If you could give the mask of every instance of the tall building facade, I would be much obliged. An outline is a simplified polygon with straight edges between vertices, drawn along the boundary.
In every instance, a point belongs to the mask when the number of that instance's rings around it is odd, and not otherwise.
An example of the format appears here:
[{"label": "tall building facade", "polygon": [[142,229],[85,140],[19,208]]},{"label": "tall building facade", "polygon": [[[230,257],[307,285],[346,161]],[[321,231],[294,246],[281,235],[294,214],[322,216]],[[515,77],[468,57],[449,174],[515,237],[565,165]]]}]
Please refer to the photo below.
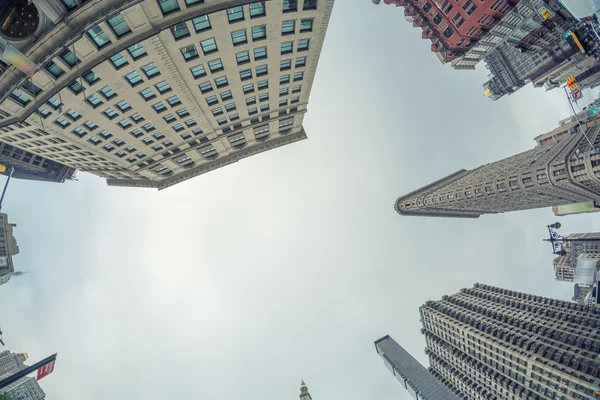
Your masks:
[{"label": "tall building facade", "polygon": [[[2,389],[0,389],[0,393],[6,393],[10,396],[11,400],[41,400],[45,399],[45,394],[39,385],[36,379],[29,377],[25,377]],[[4,378],[13,374],[25,368],[24,363],[28,358],[27,353],[11,353],[7,350],[0,352],[0,378]]]},{"label": "tall building facade", "polygon": [[0,352],[0,376],[9,375],[19,371],[19,370],[23,369],[23,364],[28,358],[27,353],[12,353],[7,350],[3,350],[5,351]]},{"label": "tall building facade", "polygon": [[600,349],[598,334],[600,327],[600,310],[592,307],[475,283],[474,288],[462,289],[459,293],[444,297],[438,301],[429,301],[419,309],[430,364],[429,371],[461,398],[473,400],[538,399],[583,400],[594,398],[596,391],[600,390],[600,363],[597,356]]},{"label": "tall building facade", "polygon": [[462,170],[396,199],[395,210],[402,215],[469,218],[477,218],[482,215],[592,201],[600,198],[600,133],[599,118],[594,118],[581,127],[577,123],[562,128],[574,132],[565,138],[545,146],[539,146],[531,150],[470,170]]},{"label": "tall building facade", "polygon": [[8,215],[4,213],[0,213],[0,276],[13,273],[14,271],[13,256],[19,254],[19,248],[13,233],[13,230],[16,226],[16,224],[8,222]]},{"label": "tall building facade", "polygon": [[[307,138],[302,125],[334,0],[93,0],[82,2],[74,0],[36,0],[31,5],[39,14],[38,27],[19,39],[4,37],[7,42],[2,57],[6,67],[0,78],[0,142],[69,167],[106,178],[109,185],[162,189],[258,153]],[[28,78],[16,65],[27,72],[27,58],[37,67]]]},{"label": "tall building facade", "polygon": [[14,168],[11,178],[49,182],[63,183],[67,180],[71,180],[75,179],[76,169],[38,155],[35,155],[31,153],[12,146],[6,143],[0,143],[0,163],[8,168],[1,175],[9,176],[11,168]]},{"label": "tall building facade", "polygon": [[383,360],[385,365],[396,378],[415,400],[459,400],[459,397],[450,390],[444,386],[421,364],[393,339],[388,334],[375,342],[375,346],[378,353]]}]

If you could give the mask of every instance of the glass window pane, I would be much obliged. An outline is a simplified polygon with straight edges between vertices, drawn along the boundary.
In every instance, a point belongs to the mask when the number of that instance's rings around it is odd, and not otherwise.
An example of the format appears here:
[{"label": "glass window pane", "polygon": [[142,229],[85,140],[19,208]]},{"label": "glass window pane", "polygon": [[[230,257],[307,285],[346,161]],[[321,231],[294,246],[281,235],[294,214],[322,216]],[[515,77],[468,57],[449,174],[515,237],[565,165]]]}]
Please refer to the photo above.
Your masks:
[{"label": "glass window pane", "polygon": [[46,63],[45,69],[55,78],[57,78],[64,74],[64,70],[57,65],[53,62],[52,61],[47,64]]},{"label": "glass window pane", "polygon": [[227,12],[229,22],[231,23],[242,20],[244,19],[243,8],[242,6],[236,6],[238,7],[233,7],[228,9]]},{"label": "glass window pane", "polygon": [[244,52],[237,53],[236,56],[237,64],[240,65],[249,62],[250,60],[249,52],[248,51],[244,51]]},{"label": "glass window pane", "polygon": [[157,75],[160,75],[160,72],[154,63],[152,63],[142,67],[142,69],[148,78],[151,78]]},{"label": "glass window pane", "polygon": [[100,77],[95,73],[91,70],[90,70],[83,73],[82,76],[87,83],[91,85],[92,84],[100,80]]},{"label": "glass window pane", "polygon": [[72,67],[81,61],[68,49],[65,49],[64,51],[60,53],[59,57],[70,67]]},{"label": "glass window pane", "polygon": [[228,91],[221,92],[220,95],[221,99],[224,101],[232,98],[232,94],[230,90],[226,90]]},{"label": "glass window pane", "polygon": [[281,43],[281,55],[293,52],[293,42],[291,41],[287,42],[285,42]]},{"label": "glass window pane", "polygon": [[298,51],[308,50],[309,46],[309,39],[303,39],[298,41]]},{"label": "glass window pane", "polygon": [[202,48],[205,55],[218,51],[217,45],[215,40],[216,39],[213,38],[202,41],[201,44]]},{"label": "glass window pane", "polygon": [[138,73],[134,71],[126,75],[125,77],[129,83],[133,86],[134,86],[144,81],[142,80],[141,76]]},{"label": "glass window pane", "polygon": [[232,41],[234,45],[238,45],[240,44],[247,43],[247,41],[246,30],[242,30],[238,31],[232,32],[231,37],[232,35]]},{"label": "glass window pane", "polygon": [[206,72],[203,66],[201,64],[190,69],[194,78],[198,78],[206,75]]},{"label": "glass window pane", "polygon": [[88,36],[95,44],[98,48],[101,48],[111,43],[111,42],[105,32],[99,26],[95,26],[95,27],[87,31]]},{"label": "glass window pane", "polygon": [[251,18],[260,17],[266,15],[265,6],[264,1],[258,1],[260,2],[251,3],[249,7],[250,11],[250,14]]},{"label": "glass window pane", "polygon": [[282,35],[291,34],[295,33],[295,20],[291,20],[289,21],[284,21],[282,24]]},{"label": "glass window pane", "polygon": [[117,14],[117,15],[107,20],[108,25],[109,25],[117,37],[117,39],[131,32],[130,26],[129,27],[121,14]]},{"label": "glass window pane", "polygon": [[75,80],[77,81],[72,81],[68,86],[70,90],[71,90],[76,94],[78,94],[82,92],[83,90],[83,88],[79,81]]},{"label": "glass window pane", "polygon": [[210,69],[212,73],[217,72],[221,70],[223,70],[223,65],[221,59],[217,59],[217,60],[210,61],[208,64]]},{"label": "glass window pane", "polygon": [[167,92],[171,90],[171,88],[167,81],[163,81],[155,85],[158,91],[162,94]]},{"label": "glass window pane", "polygon": [[200,16],[193,19],[192,20],[196,33],[197,33],[211,29],[211,24],[208,16],[204,15],[205,16]]},{"label": "glass window pane", "polygon": [[313,21],[313,19],[302,19],[300,25],[300,32],[305,32],[312,31]]},{"label": "glass window pane", "polygon": [[180,50],[185,60],[188,61],[196,58],[199,56],[197,51],[195,45],[192,44]]},{"label": "glass window pane", "polygon": [[177,0],[158,0],[158,3],[160,7],[163,14],[164,15],[166,15],[176,11],[180,10]]},{"label": "glass window pane", "polygon": [[260,48],[255,48],[254,50],[254,54],[255,60],[259,60],[267,58],[267,49],[266,47],[262,47]]},{"label": "glass window pane", "polygon": [[188,23],[183,22],[178,24],[177,24],[170,27],[171,32],[175,40],[176,40],[190,36],[190,34],[187,24]]},{"label": "glass window pane", "polygon": [[262,39],[266,39],[266,25],[262,26],[253,27],[252,30],[252,37],[253,41],[262,40]]},{"label": "glass window pane", "polygon": [[304,0],[304,3],[303,10],[313,10],[317,9],[317,0]]},{"label": "glass window pane", "polygon": [[147,54],[145,50],[141,44],[136,44],[131,46],[127,49],[133,59],[135,60]]},{"label": "glass window pane", "polygon": [[128,62],[123,54],[119,53],[118,53],[111,57],[110,56],[110,60],[114,67],[118,69],[128,64]]},{"label": "glass window pane", "polygon": [[283,0],[283,12],[288,12],[297,11],[297,0]]}]

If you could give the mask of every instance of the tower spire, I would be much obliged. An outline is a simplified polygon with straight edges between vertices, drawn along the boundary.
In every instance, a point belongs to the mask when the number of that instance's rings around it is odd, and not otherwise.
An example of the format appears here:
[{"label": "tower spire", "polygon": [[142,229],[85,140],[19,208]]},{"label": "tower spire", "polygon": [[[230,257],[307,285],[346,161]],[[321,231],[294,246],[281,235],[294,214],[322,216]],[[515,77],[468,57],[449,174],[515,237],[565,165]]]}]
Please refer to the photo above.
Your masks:
[{"label": "tower spire", "polygon": [[308,391],[308,389],[303,379],[301,381],[301,385],[300,390],[301,392],[299,396],[300,400],[312,400],[312,398]]}]

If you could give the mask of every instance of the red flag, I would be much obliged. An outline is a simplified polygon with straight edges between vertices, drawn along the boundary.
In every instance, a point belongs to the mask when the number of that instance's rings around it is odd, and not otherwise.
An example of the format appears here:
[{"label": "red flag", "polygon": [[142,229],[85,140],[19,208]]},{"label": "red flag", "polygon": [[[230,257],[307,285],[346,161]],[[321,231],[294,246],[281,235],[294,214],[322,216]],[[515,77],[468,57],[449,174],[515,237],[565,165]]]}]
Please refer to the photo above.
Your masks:
[{"label": "red flag", "polygon": [[45,377],[53,372],[55,364],[55,360],[54,360],[49,363],[38,369],[37,374],[37,380],[39,380]]}]

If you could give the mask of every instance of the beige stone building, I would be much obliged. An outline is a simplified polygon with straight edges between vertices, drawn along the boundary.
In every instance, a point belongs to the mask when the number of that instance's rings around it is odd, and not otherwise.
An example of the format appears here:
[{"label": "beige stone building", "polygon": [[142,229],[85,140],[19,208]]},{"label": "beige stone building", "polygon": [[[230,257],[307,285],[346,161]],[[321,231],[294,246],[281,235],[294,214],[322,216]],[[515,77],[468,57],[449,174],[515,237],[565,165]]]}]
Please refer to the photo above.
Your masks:
[{"label": "beige stone building", "polygon": [[474,400],[495,400],[518,399],[563,400],[592,399],[600,388],[600,363],[597,356],[600,349],[600,310],[593,307],[479,284],[475,284],[473,288],[463,289],[457,294],[445,296],[439,301],[429,301],[420,308],[420,312],[430,365],[430,372],[462,398]]},{"label": "beige stone building", "polygon": [[19,253],[19,248],[16,240],[14,236],[13,230],[16,226],[16,224],[8,222],[8,215],[4,213],[0,213],[0,277],[15,272],[13,261],[13,257]]},{"label": "beige stone building", "polygon": [[396,211],[403,215],[469,218],[477,218],[481,215],[584,202],[600,199],[600,132],[599,119],[595,118],[582,125],[586,136],[578,124],[565,129],[573,129],[571,133],[554,142],[471,170],[462,170],[398,198],[395,204]]},{"label": "beige stone building", "polygon": [[[303,121],[334,0],[269,0],[265,1],[229,0],[35,0],[33,6],[40,16],[34,33],[18,39],[5,36],[2,40],[4,69],[0,78],[0,141],[62,164],[106,178],[109,185],[158,188],[162,189],[252,155],[306,138]],[[7,51],[11,46],[20,51],[39,67],[31,80],[9,63]]]}]

